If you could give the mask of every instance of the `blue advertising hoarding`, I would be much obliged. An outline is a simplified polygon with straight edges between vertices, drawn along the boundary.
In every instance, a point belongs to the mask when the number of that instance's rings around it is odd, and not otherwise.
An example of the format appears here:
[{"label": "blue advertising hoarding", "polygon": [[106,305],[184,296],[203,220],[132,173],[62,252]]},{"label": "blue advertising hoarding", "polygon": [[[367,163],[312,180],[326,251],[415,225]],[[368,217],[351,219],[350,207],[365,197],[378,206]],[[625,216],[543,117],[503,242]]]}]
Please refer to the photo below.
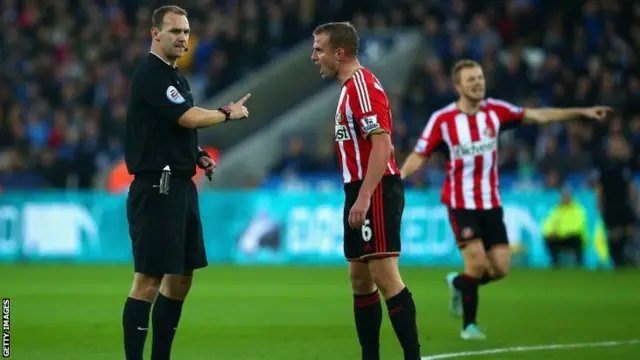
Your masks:
[{"label": "blue advertising hoarding", "polygon": [[[266,264],[343,264],[342,245],[342,207],[344,196],[341,190],[288,191],[263,189],[243,192],[202,192],[199,197],[208,256],[211,263]],[[52,192],[48,193],[4,193],[0,199],[0,262],[11,262],[64,260],[85,263],[127,263],[132,260],[126,215],[126,194]],[[440,204],[438,191],[418,191],[408,190],[402,228],[403,250],[401,260],[403,264],[431,266],[455,266],[462,263],[448,221],[447,210]],[[549,267],[550,261],[541,235],[541,224],[551,208],[559,202],[559,193],[542,191],[503,191],[502,196],[505,212],[505,219],[516,265],[540,268]],[[589,235],[585,263],[588,268],[608,267],[607,255],[597,245],[603,238],[596,236],[600,224],[592,192],[583,191],[573,194],[587,211]]]}]

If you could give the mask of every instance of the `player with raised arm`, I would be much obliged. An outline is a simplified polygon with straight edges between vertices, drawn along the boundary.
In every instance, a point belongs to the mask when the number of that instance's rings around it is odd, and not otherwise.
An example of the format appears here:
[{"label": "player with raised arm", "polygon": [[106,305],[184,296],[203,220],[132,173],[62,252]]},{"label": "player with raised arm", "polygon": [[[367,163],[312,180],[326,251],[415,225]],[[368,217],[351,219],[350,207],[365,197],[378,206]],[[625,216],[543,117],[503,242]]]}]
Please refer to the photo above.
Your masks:
[{"label": "player with raised arm", "polygon": [[357,333],[361,347],[363,360],[379,360],[379,340],[382,312],[378,289],[384,297],[393,328],[403,349],[405,360],[420,360],[420,348],[416,323],[416,309],[411,293],[403,282],[398,269],[398,259],[401,249],[400,231],[404,202],[404,190],[395,161],[391,137],[391,115],[389,101],[378,79],[367,69],[361,66],[357,58],[359,42],[357,31],[349,22],[326,23],[315,29],[312,59],[320,68],[320,74],[324,78],[337,80],[342,86],[335,118],[335,141],[344,184],[345,196],[344,219],[344,253],[350,265],[350,276],[354,300],[354,314]]},{"label": "player with raised arm", "polygon": [[486,335],[477,327],[476,316],[478,305],[478,287],[505,277],[509,273],[510,261],[510,251],[499,192],[498,167],[498,137],[500,132],[523,123],[544,124],[583,117],[592,119],[603,120],[611,109],[607,107],[573,108],[521,108],[504,101],[489,98],[485,99],[485,81],[482,68],[477,62],[470,60],[460,60],[453,67],[452,76],[459,98],[457,102],[448,105],[432,114],[413,152],[405,161],[401,169],[401,175],[403,179],[415,172],[438,145],[444,143],[448,146],[449,154],[441,200],[448,208],[451,227],[464,261],[464,273],[449,273],[446,278],[451,294],[450,309],[455,316],[463,315],[463,324],[460,336],[464,339],[484,339]]}]

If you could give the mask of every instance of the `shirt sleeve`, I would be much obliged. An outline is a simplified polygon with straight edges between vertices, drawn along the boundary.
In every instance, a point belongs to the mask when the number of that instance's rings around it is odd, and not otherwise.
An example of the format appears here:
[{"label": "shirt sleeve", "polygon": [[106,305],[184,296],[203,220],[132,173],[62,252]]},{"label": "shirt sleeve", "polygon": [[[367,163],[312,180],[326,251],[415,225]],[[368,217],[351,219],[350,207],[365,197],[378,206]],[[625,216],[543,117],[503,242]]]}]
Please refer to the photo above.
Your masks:
[{"label": "shirt sleeve", "polygon": [[357,124],[361,136],[366,139],[373,133],[380,131],[390,134],[392,132],[390,107],[388,99],[382,87],[375,80],[371,81],[365,81],[364,75],[359,72],[353,77],[353,81],[348,90],[349,100],[349,105],[352,111],[354,120]]},{"label": "shirt sleeve", "polygon": [[525,112],[524,108],[515,105],[508,102],[502,100],[492,99],[488,99],[487,102],[496,113],[498,117],[501,127],[501,129],[507,130],[518,126],[522,123],[525,117]]},{"label": "shirt sleeve", "polygon": [[173,122],[177,122],[180,117],[188,110],[192,107],[173,84],[169,76],[161,76],[157,74],[150,74],[143,72],[138,75],[138,85],[137,90],[144,101],[158,114],[169,121]]},{"label": "shirt sleeve", "polygon": [[433,114],[428,121],[423,131],[414,148],[414,152],[424,157],[428,157],[442,142],[443,138],[438,114]]}]

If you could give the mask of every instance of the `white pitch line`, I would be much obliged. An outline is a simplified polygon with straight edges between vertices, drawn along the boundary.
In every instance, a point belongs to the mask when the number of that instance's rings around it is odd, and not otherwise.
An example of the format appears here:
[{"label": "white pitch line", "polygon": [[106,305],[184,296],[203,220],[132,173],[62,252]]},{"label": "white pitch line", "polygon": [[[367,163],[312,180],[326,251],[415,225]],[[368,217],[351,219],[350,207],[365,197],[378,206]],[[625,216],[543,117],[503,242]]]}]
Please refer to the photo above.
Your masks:
[{"label": "white pitch line", "polygon": [[423,356],[421,360],[434,360],[454,358],[474,356],[489,355],[505,353],[553,350],[564,349],[586,348],[599,347],[609,347],[635,345],[640,344],[640,339],[634,339],[636,340],[618,341],[608,341],[587,343],[557,344],[530,346],[524,346],[504,348],[488,349],[484,350],[437,354],[428,356]]}]

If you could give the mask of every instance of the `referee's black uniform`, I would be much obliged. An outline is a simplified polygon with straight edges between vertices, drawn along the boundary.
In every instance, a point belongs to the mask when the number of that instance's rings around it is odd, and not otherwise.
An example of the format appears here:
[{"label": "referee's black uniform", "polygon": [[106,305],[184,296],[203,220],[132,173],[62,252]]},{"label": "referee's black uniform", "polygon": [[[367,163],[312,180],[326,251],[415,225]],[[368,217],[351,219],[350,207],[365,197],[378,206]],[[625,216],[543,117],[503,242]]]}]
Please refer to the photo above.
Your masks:
[{"label": "referee's black uniform", "polygon": [[[193,270],[207,266],[206,256],[196,187],[191,178],[195,175],[198,158],[203,155],[198,146],[197,130],[183,127],[178,124],[178,119],[195,104],[186,78],[179,73],[178,69],[153,53],[149,53],[147,60],[138,67],[132,77],[126,125],[125,161],[130,174],[135,175],[127,198],[127,215],[132,243],[135,272],[151,276],[160,276],[166,274],[178,274],[189,275]],[[162,170],[168,167],[170,171],[170,180],[161,184]],[[167,182],[169,191],[161,193]]]}]

